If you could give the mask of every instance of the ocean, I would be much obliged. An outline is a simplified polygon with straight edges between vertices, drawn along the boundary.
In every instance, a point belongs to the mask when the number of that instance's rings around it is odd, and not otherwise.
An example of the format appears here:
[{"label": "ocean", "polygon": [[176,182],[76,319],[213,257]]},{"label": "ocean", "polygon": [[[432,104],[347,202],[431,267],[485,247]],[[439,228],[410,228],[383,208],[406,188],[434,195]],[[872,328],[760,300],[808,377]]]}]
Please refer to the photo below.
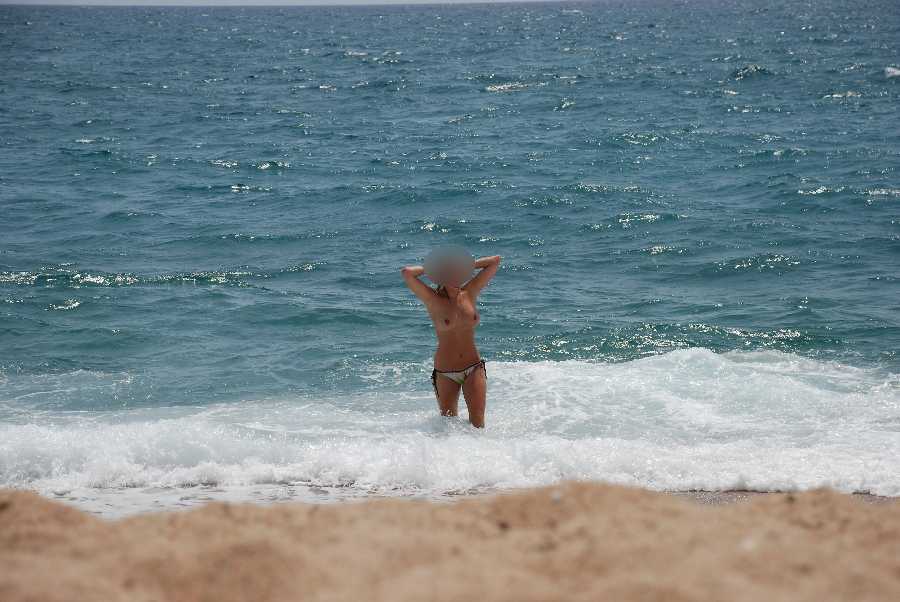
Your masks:
[{"label": "ocean", "polygon": [[[900,345],[900,5],[894,1],[634,2],[235,8],[0,7],[0,486],[32,489],[108,517],[219,500],[332,502],[378,495],[436,499],[583,479],[669,490],[785,491],[818,487],[900,497]],[[429,379],[436,340],[426,312],[402,281],[399,270],[442,244],[461,244],[477,256],[500,254],[502,268],[480,297],[477,343],[488,364],[486,429],[470,428],[461,398],[459,419],[440,418]]]}]

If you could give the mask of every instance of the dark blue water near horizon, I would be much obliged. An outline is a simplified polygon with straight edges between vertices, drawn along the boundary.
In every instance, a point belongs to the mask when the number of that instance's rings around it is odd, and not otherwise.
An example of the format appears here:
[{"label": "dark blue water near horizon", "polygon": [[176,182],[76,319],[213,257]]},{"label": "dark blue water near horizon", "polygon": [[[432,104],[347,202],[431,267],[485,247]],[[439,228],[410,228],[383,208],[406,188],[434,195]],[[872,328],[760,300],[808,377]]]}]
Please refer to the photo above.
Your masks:
[{"label": "dark blue water near horizon", "polygon": [[[258,8],[58,7],[0,6],[0,422],[8,422],[0,481],[25,484],[66,474],[79,484],[194,483],[204,461],[234,468],[250,455],[306,481],[396,485],[397,472],[360,475],[372,465],[334,464],[315,440],[343,446],[361,422],[346,417],[359,410],[372,420],[369,444],[400,423],[414,435],[429,432],[434,405],[428,378],[435,340],[426,313],[404,286],[398,271],[441,243],[463,244],[475,255],[502,255],[502,269],[481,297],[478,344],[489,365],[490,426],[524,429],[483,454],[495,461],[529,437],[557,437],[518,456],[503,479],[466,464],[459,478],[408,469],[415,487],[540,482],[576,475],[670,486],[781,486],[835,482],[854,490],[900,492],[896,470],[876,437],[863,452],[844,443],[864,432],[895,436],[900,424],[900,71],[900,4],[879,2],[583,2],[479,5]],[[111,432],[83,423],[42,431],[62,419],[113,420],[147,420],[142,431],[123,430],[108,457],[128,457],[137,467],[121,473],[79,444],[107,445]],[[246,417],[168,427],[151,412],[196,411],[223,404]],[[683,458],[685,464],[647,475],[644,457],[609,441],[667,441],[688,451],[652,448],[645,458]],[[710,440],[734,446],[734,473],[709,471],[695,451]],[[746,460],[773,431],[781,433],[780,450],[801,455],[778,466]],[[292,418],[302,437],[253,404],[276,400],[319,413]],[[181,447],[174,457],[152,455],[200,423],[207,448]],[[849,429],[827,445],[813,443],[812,421]],[[36,443],[53,439],[66,460],[54,465]],[[809,445],[824,468],[808,481],[793,471],[810,466]],[[384,461],[402,467],[405,450],[384,443]],[[293,447],[266,447],[277,422]],[[569,440],[590,449],[576,471]],[[857,467],[867,452],[879,469]],[[599,463],[622,452],[615,469]]]}]

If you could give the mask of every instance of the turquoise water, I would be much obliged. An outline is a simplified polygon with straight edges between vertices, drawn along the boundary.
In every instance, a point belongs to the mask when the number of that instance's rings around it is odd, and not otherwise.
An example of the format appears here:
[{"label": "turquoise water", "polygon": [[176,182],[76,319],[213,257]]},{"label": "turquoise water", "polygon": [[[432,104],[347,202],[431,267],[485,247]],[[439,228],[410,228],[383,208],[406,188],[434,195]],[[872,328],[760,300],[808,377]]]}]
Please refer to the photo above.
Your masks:
[{"label": "turquoise water", "polygon": [[[136,494],[138,509],[201,486],[223,492],[293,488],[432,495],[587,478],[671,489],[790,489],[829,484],[844,490],[900,495],[900,150],[899,6],[888,0],[856,4],[652,2],[305,8],[65,8],[0,6],[0,469],[0,483],[52,491],[80,503],[110,491]],[[503,255],[502,269],[482,296],[478,344],[489,365],[488,427],[482,434],[438,417],[429,379],[435,340],[426,314],[403,284],[398,269],[445,243],[463,244],[476,255]]]}]

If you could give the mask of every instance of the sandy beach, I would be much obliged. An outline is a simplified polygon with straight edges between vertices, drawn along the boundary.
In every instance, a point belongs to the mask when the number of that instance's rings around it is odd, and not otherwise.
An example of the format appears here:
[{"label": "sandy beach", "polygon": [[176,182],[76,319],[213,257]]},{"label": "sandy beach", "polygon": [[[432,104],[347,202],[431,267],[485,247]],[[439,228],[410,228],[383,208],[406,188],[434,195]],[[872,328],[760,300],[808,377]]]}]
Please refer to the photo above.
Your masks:
[{"label": "sandy beach", "polygon": [[385,499],[324,505],[288,503],[265,506],[216,502],[191,510],[142,514],[119,520],[102,519],[28,491],[0,491],[0,598],[6,602],[73,600],[136,601],[351,600],[900,600],[900,505],[894,500],[853,496],[822,489],[797,493],[752,495],[744,493],[676,495],[595,483],[568,482],[555,486],[436,503],[422,500]]},{"label": "sandy beach", "polygon": [[630,602],[900,602],[900,142],[896,116],[900,100],[900,0],[824,0],[576,2],[494,0],[0,0],[0,489],[0,602]]}]

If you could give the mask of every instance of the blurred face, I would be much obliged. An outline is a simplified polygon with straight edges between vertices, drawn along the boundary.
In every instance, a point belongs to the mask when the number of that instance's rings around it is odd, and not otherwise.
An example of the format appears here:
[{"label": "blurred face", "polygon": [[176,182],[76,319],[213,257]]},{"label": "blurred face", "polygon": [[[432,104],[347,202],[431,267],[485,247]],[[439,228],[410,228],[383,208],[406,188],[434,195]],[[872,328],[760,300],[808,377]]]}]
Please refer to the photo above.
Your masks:
[{"label": "blurred face", "polygon": [[426,274],[434,281],[448,287],[459,288],[467,281],[474,269],[474,258],[463,248],[456,246],[446,246],[433,250],[425,260],[425,266]]},{"label": "blurred face", "polygon": [[446,286],[459,287],[467,280],[471,271],[469,267],[458,260],[445,260],[439,268],[438,276],[441,280],[442,284]]}]

